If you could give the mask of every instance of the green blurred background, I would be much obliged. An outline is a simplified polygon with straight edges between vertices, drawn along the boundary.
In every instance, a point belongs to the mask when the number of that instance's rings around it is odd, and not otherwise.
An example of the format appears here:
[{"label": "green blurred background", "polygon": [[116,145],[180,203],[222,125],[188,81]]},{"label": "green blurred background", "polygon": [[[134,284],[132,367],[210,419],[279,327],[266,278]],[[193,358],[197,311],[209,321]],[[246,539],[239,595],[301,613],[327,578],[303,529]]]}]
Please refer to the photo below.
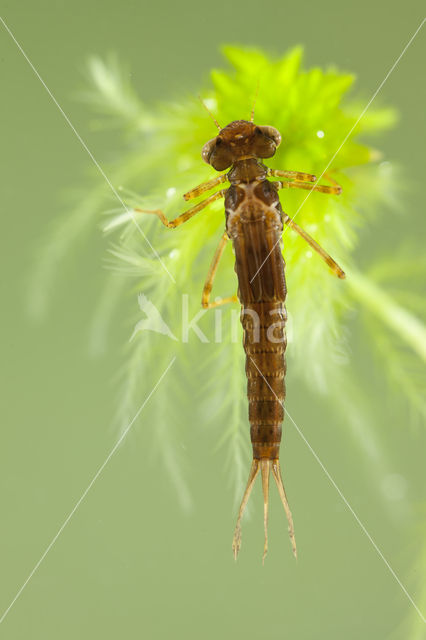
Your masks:
[{"label": "green blurred background", "polygon": [[[153,455],[149,432],[155,428],[155,414],[147,407],[10,611],[0,628],[4,638],[222,638],[373,639],[426,637],[422,623],[407,598],[295,430],[286,423],[285,475],[291,494],[300,559],[292,559],[277,498],[273,496],[269,557],[261,567],[262,534],[259,486],[251,519],[245,521],[243,547],[236,566],[230,548],[235,512],[234,497],[219,454],[211,452],[218,434],[193,423],[193,434],[180,442],[192,494],[192,510],[186,514],[178,504],[173,487]],[[94,301],[105,276],[103,261],[108,242],[99,233],[79,241],[69,259],[63,263],[46,320],[36,325],[27,316],[28,287],[37,252],[52,222],[67,206],[67,192],[101,181],[87,155],[6,31],[1,27],[0,58],[2,77],[1,119],[2,279],[2,392],[1,501],[2,505],[0,611],[5,611],[118,438],[112,424],[117,402],[115,381],[128,337],[127,310],[123,305],[103,358],[90,357],[88,346]],[[85,84],[84,71],[88,55],[115,51],[132,71],[132,81],[147,104],[198,91],[211,67],[223,64],[218,45],[228,42],[261,46],[278,55],[297,43],[306,46],[306,65],[334,64],[357,75],[365,100],[369,99],[421,21],[421,3],[297,3],[282,2],[184,3],[98,2],[2,2],[2,16],[100,164],[114,159],[114,136],[93,131],[86,106],[75,98]],[[374,410],[375,434],[388,465],[379,487],[372,487],[365,452],[346,432],[326,398],[307,397],[289,379],[291,413],[414,599],[422,599],[420,587],[426,564],[420,557],[424,516],[424,433],[380,376],[380,366],[358,382]],[[423,155],[425,34],[421,32],[381,91],[378,102],[395,106],[400,111],[400,124],[377,143],[385,157],[400,165],[407,180],[403,198],[406,215],[386,226],[383,220],[363,235],[357,258],[361,265],[375,255],[389,256],[401,243],[424,251]],[[366,356],[360,343],[351,355],[361,369]],[[167,403],[169,382],[155,392]]]}]

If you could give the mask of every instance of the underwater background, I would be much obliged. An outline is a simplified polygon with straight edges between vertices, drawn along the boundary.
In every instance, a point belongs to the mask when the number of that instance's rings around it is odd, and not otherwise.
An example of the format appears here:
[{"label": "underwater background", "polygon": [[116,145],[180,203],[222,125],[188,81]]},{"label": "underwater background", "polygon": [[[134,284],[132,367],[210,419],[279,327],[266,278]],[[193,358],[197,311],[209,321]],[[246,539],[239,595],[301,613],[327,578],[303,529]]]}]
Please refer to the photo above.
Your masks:
[{"label": "underwater background", "polygon": [[[176,231],[176,238],[155,219],[139,222],[176,282],[170,280],[83,147],[5,28],[0,24],[2,227],[2,334],[0,630],[5,638],[180,638],[425,639],[426,588],[425,407],[424,97],[425,29],[421,30],[396,66],[333,166],[345,190],[341,202],[314,193],[297,218],[348,271],[347,281],[337,281],[289,230],[284,237],[290,316],[286,407],[310,446],[286,417],[281,455],[285,485],[294,516],[299,558],[293,560],[279,497],[272,491],[269,552],[262,567],[263,532],[260,487],[255,488],[238,563],[233,562],[231,543],[238,503],[251,462],[242,347],[229,330],[232,310],[225,311],[223,341],[215,342],[212,314],[199,322],[210,341],[205,344],[192,334],[188,343],[155,333],[133,330],[144,317],[138,296],[145,294],[180,337],[182,295],[188,295],[190,317],[197,313],[205,274],[223,225],[221,207]],[[270,167],[321,172],[423,20],[420,3],[341,3],[184,3],[76,2],[4,2],[1,16],[126,205],[166,206],[169,219],[182,210],[181,194],[213,174],[200,158],[201,146],[216,129],[196,98],[200,92],[220,122],[249,116],[260,74],[256,111],[261,123],[280,127],[284,143]],[[219,295],[233,295],[236,285],[230,250],[213,289]],[[293,216],[306,195],[283,193],[286,211]]]}]

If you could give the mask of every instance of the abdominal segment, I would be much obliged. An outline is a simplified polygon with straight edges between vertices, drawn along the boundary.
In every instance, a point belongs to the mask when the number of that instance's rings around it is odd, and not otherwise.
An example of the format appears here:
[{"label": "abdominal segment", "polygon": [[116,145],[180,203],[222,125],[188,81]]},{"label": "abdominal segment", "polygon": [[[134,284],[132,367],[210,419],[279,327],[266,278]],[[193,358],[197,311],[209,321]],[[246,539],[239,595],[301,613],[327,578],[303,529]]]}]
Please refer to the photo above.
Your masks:
[{"label": "abdominal segment", "polygon": [[254,458],[278,459],[284,415],[283,403],[285,398],[285,350],[286,346],[285,325],[286,314],[281,302],[269,303],[250,304],[242,309],[241,319],[244,331],[244,347],[246,355],[247,392],[249,404],[249,417],[251,438]]}]

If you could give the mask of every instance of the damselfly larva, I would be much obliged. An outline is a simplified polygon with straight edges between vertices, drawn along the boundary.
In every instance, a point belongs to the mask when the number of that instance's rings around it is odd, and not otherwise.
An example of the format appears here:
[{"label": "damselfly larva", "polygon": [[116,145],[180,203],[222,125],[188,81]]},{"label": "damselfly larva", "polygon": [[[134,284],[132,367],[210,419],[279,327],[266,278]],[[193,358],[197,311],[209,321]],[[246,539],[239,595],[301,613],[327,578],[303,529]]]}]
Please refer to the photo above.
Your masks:
[{"label": "damselfly larva", "polygon": [[[203,146],[202,159],[218,171],[229,170],[184,194],[184,200],[190,200],[228,181],[230,186],[215,192],[170,222],[160,210],[135,210],[140,212],[156,214],[166,227],[175,228],[188,220],[215,200],[225,198],[226,227],[212,261],[202,293],[202,306],[209,309],[228,302],[240,302],[246,360],[247,389],[253,459],[247,484],[238,515],[232,547],[236,559],[241,543],[241,520],[257,475],[261,472],[264,506],[264,560],[268,546],[267,525],[268,521],[269,479],[271,471],[286,514],[293,553],[297,556],[293,522],[281,475],[279,453],[284,415],[285,384],[286,314],[285,308],[286,284],[280,240],[284,224],[293,229],[317,252],[339,278],[345,278],[344,272],[326,252],[282,210],[278,194],[279,189],[296,188],[338,195],[342,189],[335,183],[331,186],[318,185],[314,175],[293,171],[268,169],[260,160],[272,157],[281,141],[280,132],[271,126],[259,126],[253,123],[253,113],[250,121],[240,120],[231,122],[223,129],[216,123],[220,133]],[[238,280],[238,295],[210,303],[210,294],[220,258],[229,239],[233,242],[235,257],[235,269]],[[284,178],[279,181],[271,181],[267,178]]]}]

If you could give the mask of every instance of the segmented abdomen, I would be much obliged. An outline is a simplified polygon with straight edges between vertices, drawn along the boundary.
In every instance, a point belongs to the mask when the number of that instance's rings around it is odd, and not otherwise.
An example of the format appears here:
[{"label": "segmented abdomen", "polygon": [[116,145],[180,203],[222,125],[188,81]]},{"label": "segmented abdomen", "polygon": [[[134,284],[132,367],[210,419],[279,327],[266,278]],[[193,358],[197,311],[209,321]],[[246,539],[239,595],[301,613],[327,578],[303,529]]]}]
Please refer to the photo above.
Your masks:
[{"label": "segmented abdomen", "polygon": [[268,207],[249,197],[246,206],[239,207],[241,214],[228,217],[228,232],[233,242],[236,261],[235,265],[239,286],[238,294],[242,305],[241,320],[244,332],[243,342],[246,355],[247,392],[249,403],[249,417],[254,458],[278,459],[284,413],[283,404],[285,397],[285,360],[286,338],[285,332],[286,312],[284,305],[286,294],[284,263],[279,242],[282,230],[280,207]]},{"label": "segmented abdomen", "polygon": [[[285,328],[286,312],[281,302],[264,302],[256,304],[250,304],[242,308],[241,319],[244,331],[244,347],[246,355],[247,392],[249,404],[249,413],[250,431],[254,458],[262,458],[275,459],[279,458],[279,453],[284,415],[283,403],[285,398],[285,351],[286,345]],[[251,314],[254,310],[260,320],[258,330],[254,325]],[[273,331],[273,341],[269,334]]]}]

